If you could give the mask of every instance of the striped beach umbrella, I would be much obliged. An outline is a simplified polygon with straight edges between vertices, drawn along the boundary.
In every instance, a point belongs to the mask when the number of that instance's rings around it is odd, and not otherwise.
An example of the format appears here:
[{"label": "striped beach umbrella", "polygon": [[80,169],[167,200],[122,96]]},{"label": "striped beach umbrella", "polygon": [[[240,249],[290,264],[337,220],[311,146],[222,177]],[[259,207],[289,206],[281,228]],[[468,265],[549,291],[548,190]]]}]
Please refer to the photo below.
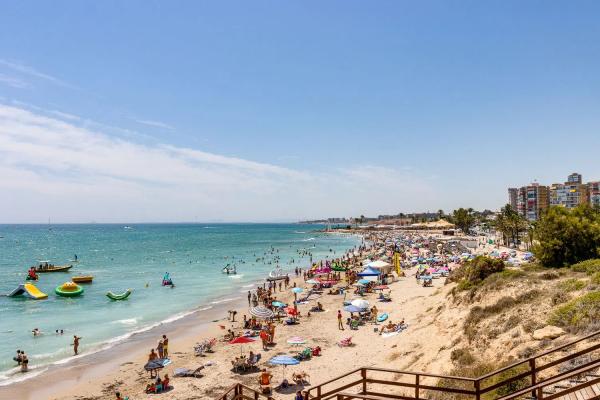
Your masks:
[{"label": "striped beach umbrella", "polygon": [[288,344],[295,345],[301,345],[306,343],[306,339],[303,338],[298,336],[296,336],[289,338],[287,341]]},{"label": "striped beach umbrella", "polygon": [[274,315],[273,311],[263,306],[256,306],[258,307],[254,307],[249,311],[251,315],[257,318],[262,319],[268,319],[273,317]]}]

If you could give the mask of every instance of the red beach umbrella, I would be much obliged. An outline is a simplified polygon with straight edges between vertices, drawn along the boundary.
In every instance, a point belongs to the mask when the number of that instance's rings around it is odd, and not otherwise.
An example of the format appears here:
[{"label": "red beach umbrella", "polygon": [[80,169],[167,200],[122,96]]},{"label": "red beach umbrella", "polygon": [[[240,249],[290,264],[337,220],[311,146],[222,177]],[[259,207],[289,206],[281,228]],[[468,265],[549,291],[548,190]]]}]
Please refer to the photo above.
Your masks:
[{"label": "red beach umbrella", "polygon": [[[241,344],[241,345],[254,342],[255,340],[245,336],[239,336],[241,337],[237,337],[229,342],[229,344]],[[243,346],[241,346],[241,355],[243,352]]]},{"label": "red beach umbrella", "polygon": [[298,310],[292,307],[288,307],[284,310],[289,314],[292,315],[296,315],[298,314]]}]

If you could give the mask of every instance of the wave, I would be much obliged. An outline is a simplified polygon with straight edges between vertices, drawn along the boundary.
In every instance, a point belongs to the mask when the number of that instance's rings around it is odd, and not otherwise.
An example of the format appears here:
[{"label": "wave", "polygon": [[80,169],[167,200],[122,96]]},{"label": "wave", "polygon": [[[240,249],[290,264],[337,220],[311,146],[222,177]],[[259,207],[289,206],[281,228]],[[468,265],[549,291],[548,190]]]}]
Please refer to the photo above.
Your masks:
[{"label": "wave", "polygon": [[111,323],[116,324],[131,325],[135,325],[137,322],[137,318],[130,318],[128,319],[116,320],[111,322]]},{"label": "wave", "polygon": [[210,304],[220,304],[229,302],[234,301],[242,298],[240,297],[235,297],[233,298],[227,298],[219,300],[212,301]]},{"label": "wave", "polygon": [[228,275],[229,278],[234,279],[240,279],[245,275],[241,274],[237,274],[235,275]]},{"label": "wave", "polygon": [[[0,387],[19,382],[35,377],[48,370],[50,366],[57,365],[63,365],[75,360],[107,350],[128,339],[135,336],[164,324],[167,324],[176,321],[199,311],[205,311],[213,308],[211,305],[180,313],[160,321],[99,343],[93,343],[90,345],[91,349],[76,356],[70,356],[67,350],[60,350],[56,352],[39,354],[30,356],[31,359],[37,359],[51,358],[55,357],[61,353],[65,353],[66,357],[52,362],[42,363],[34,367],[30,367],[27,374],[20,374],[20,368],[16,368],[6,371],[0,375]],[[213,303],[217,304],[223,302],[239,299],[237,298],[224,299]],[[136,318],[116,321],[113,323],[136,320]]]},{"label": "wave", "polygon": [[310,238],[304,239],[301,241],[313,241],[317,239],[313,237],[312,237]]}]

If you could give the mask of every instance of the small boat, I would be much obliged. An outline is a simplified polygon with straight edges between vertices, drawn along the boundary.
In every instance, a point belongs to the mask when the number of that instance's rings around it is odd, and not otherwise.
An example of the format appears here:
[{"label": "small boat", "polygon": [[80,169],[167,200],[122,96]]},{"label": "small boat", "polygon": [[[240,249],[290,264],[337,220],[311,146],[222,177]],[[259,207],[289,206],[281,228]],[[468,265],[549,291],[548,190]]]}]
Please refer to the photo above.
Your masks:
[{"label": "small boat", "polygon": [[73,282],[66,282],[61,285],[55,288],[55,292],[58,296],[65,297],[75,297],[80,295],[85,291],[82,287]]},{"label": "small boat", "polygon": [[284,274],[281,268],[277,267],[277,268],[273,270],[269,273],[269,277],[266,279],[271,281],[275,280],[279,280],[284,279],[288,276],[285,274]]},{"label": "small boat", "polygon": [[74,266],[72,265],[54,265],[52,264],[48,261],[39,261],[39,265],[35,266],[34,265],[35,271],[36,272],[40,273],[53,272],[65,272],[72,268]]},{"label": "small boat", "polygon": [[128,298],[132,292],[132,289],[127,289],[126,291],[120,294],[114,294],[114,293],[110,291],[106,293],[106,295],[109,299],[117,301],[118,300],[124,300]]},{"label": "small boat", "polygon": [[86,276],[73,276],[71,280],[76,283],[92,283],[93,279],[93,276],[89,275],[84,275]]}]

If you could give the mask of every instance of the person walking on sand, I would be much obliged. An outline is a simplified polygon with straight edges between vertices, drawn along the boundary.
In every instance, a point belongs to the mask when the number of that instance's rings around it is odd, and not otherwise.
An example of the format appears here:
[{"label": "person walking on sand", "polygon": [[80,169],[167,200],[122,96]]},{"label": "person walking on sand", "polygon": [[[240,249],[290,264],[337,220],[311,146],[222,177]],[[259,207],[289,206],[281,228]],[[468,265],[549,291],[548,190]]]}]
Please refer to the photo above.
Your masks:
[{"label": "person walking on sand", "polygon": [[247,295],[248,301],[248,306],[252,305],[251,304],[251,300],[252,296],[250,291],[249,290]]},{"label": "person walking on sand", "polygon": [[340,310],[338,310],[337,315],[338,325],[338,329],[341,330],[345,330],[344,326],[343,325],[343,321],[342,314]]},{"label": "person walking on sand", "polygon": [[163,341],[162,339],[163,345],[163,354],[164,358],[168,358],[168,345],[169,341],[166,335],[163,334]]},{"label": "person walking on sand", "polygon": [[72,344],[74,352],[74,355],[78,355],[79,340],[83,338],[74,335],[73,343]]},{"label": "person walking on sand", "polygon": [[156,349],[158,353],[158,357],[161,359],[165,358],[164,357],[164,343],[162,338],[160,338]]}]

